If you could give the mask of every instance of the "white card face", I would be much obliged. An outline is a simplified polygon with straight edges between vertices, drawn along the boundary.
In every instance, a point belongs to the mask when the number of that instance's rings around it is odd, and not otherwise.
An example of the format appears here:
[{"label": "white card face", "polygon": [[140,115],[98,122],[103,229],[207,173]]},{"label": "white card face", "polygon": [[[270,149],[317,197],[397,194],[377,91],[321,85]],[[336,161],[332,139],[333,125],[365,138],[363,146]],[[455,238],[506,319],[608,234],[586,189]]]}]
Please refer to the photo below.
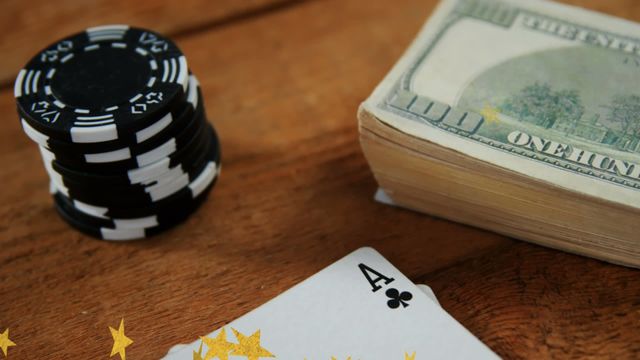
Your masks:
[{"label": "white card face", "polygon": [[418,284],[417,287],[430,299],[439,306],[440,306],[440,304],[432,289],[428,286],[423,284]]},{"label": "white card face", "polygon": [[[416,287],[425,294],[428,298],[439,306],[440,306],[440,303],[437,298],[436,295],[430,287],[424,284],[420,284],[416,285]],[[179,351],[190,346],[187,344],[178,344],[171,347],[168,352],[169,354],[175,352]]]},{"label": "white card face", "polygon": [[[431,300],[435,303],[440,306],[440,304],[432,289],[428,286],[424,284],[418,284],[417,287],[420,290]],[[168,351],[168,353],[171,353],[179,351],[189,346],[188,344],[178,344],[171,347]]]},{"label": "white card face", "polygon": [[190,359],[207,358],[216,359],[223,355],[232,360],[245,359],[267,359],[271,358],[287,360],[299,359],[320,360],[340,359],[381,360],[404,359],[496,359],[496,355],[439,307],[436,303],[373,249],[361,248],[260,307],[205,337],[204,345],[200,340],[167,355],[166,359]]}]

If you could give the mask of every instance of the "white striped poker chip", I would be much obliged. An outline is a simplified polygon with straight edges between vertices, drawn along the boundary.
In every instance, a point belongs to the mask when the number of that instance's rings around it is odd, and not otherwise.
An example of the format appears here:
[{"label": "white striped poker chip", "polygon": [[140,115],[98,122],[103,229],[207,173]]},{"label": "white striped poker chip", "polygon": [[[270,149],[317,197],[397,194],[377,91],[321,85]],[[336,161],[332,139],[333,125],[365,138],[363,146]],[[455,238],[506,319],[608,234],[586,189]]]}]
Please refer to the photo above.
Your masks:
[{"label": "white striped poker chip", "polygon": [[98,187],[125,187],[129,185],[142,185],[159,179],[177,171],[181,165],[184,172],[192,173],[207,158],[216,159],[216,155],[219,151],[219,144],[217,136],[213,128],[209,125],[204,117],[199,117],[199,121],[193,120],[189,127],[193,127],[187,134],[180,134],[180,147],[174,152],[141,167],[131,167],[119,164],[117,168],[105,169],[104,174],[100,169],[100,164],[90,168],[80,168],[61,163],[59,156],[45,148],[39,147],[46,169],[56,177],[65,179],[65,183],[76,184],[83,188],[83,182],[91,188]]},{"label": "white striped poker chip", "polygon": [[[83,155],[86,163],[93,164],[99,164],[117,162],[130,159],[134,159],[138,167],[143,167],[170,155],[178,150],[175,138],[171,138],[156,148],[141,154],[133,155],[130,147],[125,147],[107,152],[93,153],[87,153]],[[172,112],[168,112],[156,122],[141,130],[137,131],[135,135],[136,141],[135,145],[140,144],[158,134],[172,124],[175,120]],[[21,122],[24,131],[30,139],[38,144],[42,147],[52,152],[50,144],[51,137],[39,131],[32,126],[22,117]],[[199,83],[195,76],[191,75],[189,81],[187,103],[191,105],[193,109],[196,109],[198,104],[198,93]]]},{"label": "white striped poker chip", "polygon": [[39,53],[19,72],[14,85],[14,94],[22,117],[38,132],[46,136],[75,143],[94,143],[112,141],[128,135],[142,141],[156,131],[161,131],[162,124],[168,122],[163,117],[173,105],[183,102],[188,97],[187,90],[189,79],[187,60],[174,43],[154,32],[122,25],[111,25],[89,29],[56,42]]},{"label": "white striped poker chip", "polygon": [[[111,211],[107,208],[92,205],[76,200],[71,200],[74,210],[82,213],[88,216],[104,220],[111,222],[112,226],[99,226],[96,230],[100,232],[100,238],[107,240],[131,240],[145,238],[148,230],[161,225],[159,221],[158,215],[153,214],[146,216],[135,218],[111,218],[106,215]],[[188,192],[190,198],[194,200],[203,195],[204,191],[210,186],[219,174],[219,168],[214,162],[210,162],[205,167],[202,172],[183,189]],[[50,190],[52,194],[59,192],[64,195],[53,181],[50,184]]]},{"label": "white striped poker chip", "polygon": [[76,209],[71,210],[56,200],[56,207],[65,220],[75,227],[82,231],[105,240],[116,241],[125,241],[143,239],[147,237],[148,230],[153,229],[160,226],[157,216],[153,215],[136,219],[132,219],[120,220],[112,222],[111,227],[107,226],[94,226],[94,224],[85,223],[79,218],[76,213],[73,213]]},{"label": "white striped poker chip", "polygon": [[[151,196],[155,196],[155,202],[165,199],[181,191],[185,191],[190,198],[196,198],[208,187],[212,184],[215,179],[219,176],[220,170],[220,165],[214,161],[209,161],[200,173],[194,178],[190,180],[187,173],[173,179],[167,179],[159,182],[159,186],[153,185],[147,188]],[[104,219],[108,219],[107,214],[111,212],[109,207],[99,206],[80,201],[71,197],[67,188],[52,176],[50,176],[50,192],[54,194],[58,192],[71,199],[75,208],[85,214]]]},{"label": "white striped poker chip", "polygon": [[[220,171],[219,143],[216,134],[207,123],[197,79],[189,74],[186,58],[171,41],[153,32],[124,25],[109,25],[90,28],[53,44],[34,56],[16,78],[14,90],[22,127],[29,138],[38,143],[45,168],[50,177],[50,188],[60,215],[73,226],[86,233],[107,240],[131,240],[146,237],[172,226],[183,220],[199,206],[215,183]],[[211,143],[205,146],[207,137],[203,129],[212,131]]]},{"label": "white striped poker chip", "polygon": [[[147,194],[150,202],[156,202],[164,199],[188,186],[193,186],[196,191],[199,183],[190,184],[189,174],[180,163],[171,167],[169,158],[165,158],[149,166],[138,169],[130,170],[130,177],[131,185],[138,185],[142,187]],[[53,168],[52,163],[55,159],[54,154],[41,147],[40,149],[45,169],[49,176],[52,183],[55,184],[59,191],[69,197],[72,193],[65,184],[64,177]],[[96,191],[101,191],[97,188]]]}]

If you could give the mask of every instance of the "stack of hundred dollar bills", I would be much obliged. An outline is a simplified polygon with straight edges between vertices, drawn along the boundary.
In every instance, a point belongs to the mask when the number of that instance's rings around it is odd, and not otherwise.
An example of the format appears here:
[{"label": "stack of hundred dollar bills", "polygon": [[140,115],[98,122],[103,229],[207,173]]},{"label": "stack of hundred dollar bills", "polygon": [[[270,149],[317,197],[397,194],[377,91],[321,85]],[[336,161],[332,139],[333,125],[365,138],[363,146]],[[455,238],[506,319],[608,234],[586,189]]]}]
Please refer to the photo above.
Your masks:
[{"label": "stack of hundred dollar bills", "polygon": [[408,50],[360,108],[358,115],[362,148],[382,191],[395,204],[550,247],[640,268],[640,26],[632,22],[578,8],[542,0],[443,0]]}]

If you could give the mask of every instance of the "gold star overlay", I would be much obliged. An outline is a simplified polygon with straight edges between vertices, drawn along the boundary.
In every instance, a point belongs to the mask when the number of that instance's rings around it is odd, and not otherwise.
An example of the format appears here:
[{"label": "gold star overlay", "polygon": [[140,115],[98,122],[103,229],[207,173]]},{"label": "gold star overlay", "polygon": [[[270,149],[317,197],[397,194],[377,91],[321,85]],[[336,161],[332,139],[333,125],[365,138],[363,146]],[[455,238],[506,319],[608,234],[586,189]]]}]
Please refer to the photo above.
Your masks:
[{"label": "gold star overlay", "polygon": [[110,358],[116,354],[120,355],[121,360],[126,360],[125,348],[134,342],[125,335],[124,323],[124,319],[121,320],[118,330],[115,329],[109,326],[109,329],[113,338],[114,343],[111,351]]},{"label": "gold star overlay", "polygon": [[416,352],[413,352],[410,356],[409,354],[405,352],[404,359],[407,360],[415,360],[416,356]]},{"label": "gold star overlay", "polygon": [[[245,335],[233,328],[232,330],[238,343],[231,342],[227,340],[226,329],[223,327],[215,338],[210,338],[205,336],[201,337],[200,345],[198,351],[193,351],[193,360],[209,360],[213,359],[228,360],[230,356],[240,356],[244,357],[248,360],[259,360],[263,358],[275,358],[276,356],[261,346],[261,331],[259,329],[250,336]],[[416,360],[416,353],[415,351],[410,354],[404,351],[404,360]],[[202,355],[204,345],[206,345],[207,351],[204,357]],[[331,356],[331,360],[338,360],[335,356]],[[351,360],[353,359],[350,355],[346,360]]]},{"label": "gold star overlay", "polygon": [[229,356],[229,352],[233,349],[235,344],[227,341],[226,330],[223,328],[215,338],[201,337],[202,341],[207,345],[207,351],[204,357],[204,360],[209,360],[217,357],[218,359],[223,360],[228,360]]},{"label": "gold star overlay", "polygon": [[198,352],[193,351],[193,360],[203,360],[202,354],[203,346],[203,341],[201,341],[198,351]]},{"label": "gold star overlay", "polygon": [[485,104],[483,108],[480,112],[480,116],[481,114],[485,120],[490,123],[496,123],[500,122],[499,115],[499,109],[488,104]]},{"label": "gold star overlay", "polygon": [[265,349],[260,345],[260,330],[257,330],[255,333],[248,337],[244,335],[236,330],[232,328],[232,330],[239,344],[234,344],[231,356],[232,355],[245,356],[249,360],[258,360],[262,357],[274,358],[275,356]]},{"label": "gold star overlay", "polygon": [[8,348],[12,346],[17,346],[14,342],[9,339],[9,330],[8,328],[1,334],[0,335],[0,348],[6,358],[8,355]]}]

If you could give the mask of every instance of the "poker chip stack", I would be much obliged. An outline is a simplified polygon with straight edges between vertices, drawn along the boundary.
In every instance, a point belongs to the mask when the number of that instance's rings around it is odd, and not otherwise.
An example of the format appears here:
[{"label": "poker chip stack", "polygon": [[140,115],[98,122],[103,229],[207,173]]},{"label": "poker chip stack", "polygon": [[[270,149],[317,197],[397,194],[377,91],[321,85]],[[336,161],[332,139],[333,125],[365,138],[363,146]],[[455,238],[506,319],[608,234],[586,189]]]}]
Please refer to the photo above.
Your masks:
[{"label": "poker chip stack", "polygon": [[179,223],[197,209],[215,183],[220,167],[220,150],[216,133],[207,120],[198,81],[189,71],[186,58],[173,42],[151,31],[122,25],[112,25],[91,28],[57,42],[36,55],[18,74],[14,89],[20,121],[26,134],[39,145],[44,165],[50,177],[50,187],[57,211],[70,224],[84,233],[107,240],[129,240],[147,237]]}]

